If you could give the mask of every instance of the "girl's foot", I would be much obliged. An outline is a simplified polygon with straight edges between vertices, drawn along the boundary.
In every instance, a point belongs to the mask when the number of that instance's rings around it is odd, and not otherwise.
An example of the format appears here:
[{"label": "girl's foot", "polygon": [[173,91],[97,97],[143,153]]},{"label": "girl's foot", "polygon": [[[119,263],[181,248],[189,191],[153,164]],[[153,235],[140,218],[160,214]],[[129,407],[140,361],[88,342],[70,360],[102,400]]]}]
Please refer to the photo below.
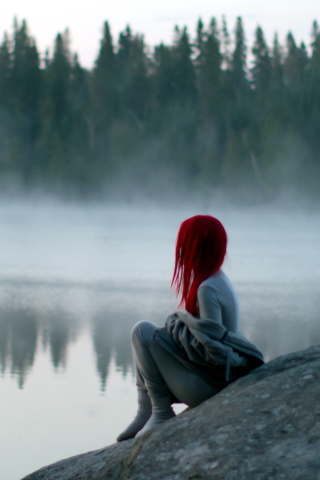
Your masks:
[{"label": "girl's foot", "polygon": [[129,425],[117,438],[118,442],[132,438],[143,428],[150,418],[152,413],[152,407],[150,399],[148,394],[146,390],[142,389],[138,389],[138,410],[135,418]]},{"label": "girl's foot", "polygon": [[175,417],[176,416],[171,406],[169,407],[171,408],[162,409],[159,407],[153,407],[152,414],[149,419],[146,423],[143,428],[138,431],[135,437],[135,438],[139,438],[155,426],[160,424],[167,420],[168,420]]}]

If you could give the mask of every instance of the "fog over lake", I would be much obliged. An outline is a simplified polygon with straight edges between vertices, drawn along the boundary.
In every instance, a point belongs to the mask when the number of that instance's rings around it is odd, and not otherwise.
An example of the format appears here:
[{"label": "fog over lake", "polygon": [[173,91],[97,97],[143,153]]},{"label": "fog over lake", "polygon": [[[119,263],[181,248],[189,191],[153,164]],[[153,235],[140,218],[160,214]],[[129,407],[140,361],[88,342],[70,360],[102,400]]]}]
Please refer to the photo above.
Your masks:
[{"label": "fog over lake", "polygon": [[153,207],[147,201],[138,206],[114,206],[99,204],[60,203],[41,198],[22,202],[0,200],[0,361],[1,429],[0,434],[1,480],[16,480],[49,463],[113,443],[118,433],[130,422],[136,411],[136,397],[131,358],[130,330],[138,320],[147,319],[161,325],[178,304],[170,288],[174,257],[175,238],[180,222],[193,214],[208,213],[218,217],[225,226],[229,237],[228,257],[223,268],[234,284],[240,300],[242,332],[260,347],[268,360],[285,353],[320,343],[320,248],[320,215],[315,211],[308,212],[291,208],[262,206],[242,208],[223,207],[214,203],[201,206]]}]

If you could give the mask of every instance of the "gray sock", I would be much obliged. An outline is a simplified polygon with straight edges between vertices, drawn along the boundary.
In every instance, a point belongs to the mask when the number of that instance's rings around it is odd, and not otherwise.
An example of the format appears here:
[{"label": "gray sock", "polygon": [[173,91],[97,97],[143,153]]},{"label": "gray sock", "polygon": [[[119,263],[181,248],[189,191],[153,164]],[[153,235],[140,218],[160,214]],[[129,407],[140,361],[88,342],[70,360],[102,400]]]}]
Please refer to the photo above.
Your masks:
[{"label": "gray sock", "polygon": [[152,411],[152,415],[141,430],[136,434],[135,438],[139,438],[152,428],[157,425],[176,416],[171,406],[171,400],[168,394],[162,397],[152,398],[152,404],[153,402]]},{"label": "gray sock", "polygon": [[136,416],[126,429],[116,438],[118,442],[131,438],[135,437],[135,436],[144,426],[148,421],[151,416],[152,412],[152,407],[150,399],[147,390],[138,388],[138,408]]}]

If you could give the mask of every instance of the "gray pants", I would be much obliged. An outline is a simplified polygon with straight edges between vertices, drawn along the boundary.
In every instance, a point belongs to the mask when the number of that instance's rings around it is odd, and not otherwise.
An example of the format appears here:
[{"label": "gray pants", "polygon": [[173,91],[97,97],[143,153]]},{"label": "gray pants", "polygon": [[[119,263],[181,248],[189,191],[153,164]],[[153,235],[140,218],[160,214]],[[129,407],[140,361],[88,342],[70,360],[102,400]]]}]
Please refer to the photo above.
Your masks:
[{"label": "gray pants", "polygon": [[136,374],[136,383],[138,388],[147,389],[151,399],[155,397],[162,397],[170,395],[172,399],[172,403],[180,402],[192,407],[199,405],[200,403],[216,394],[219,390],[214,387],[195,374],[191,372],[172,355],[161,347],[153,338],[153,334],[158,327],[150,322],[146,321],[140,321],[133,327],[132,334],[132,340],[133,356]]}]

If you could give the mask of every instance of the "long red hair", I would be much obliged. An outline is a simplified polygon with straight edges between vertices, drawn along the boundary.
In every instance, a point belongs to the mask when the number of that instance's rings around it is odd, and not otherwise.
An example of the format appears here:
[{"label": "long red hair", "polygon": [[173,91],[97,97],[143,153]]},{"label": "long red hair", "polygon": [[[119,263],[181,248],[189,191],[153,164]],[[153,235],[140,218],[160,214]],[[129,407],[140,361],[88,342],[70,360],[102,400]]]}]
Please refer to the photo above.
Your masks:
[{"label": "long red hair", "polygon": [[227,235],[223,226],[219,220],[209,215],[197,215],[184,221],[180,226],[177,237],[175,256],[175,263],[171,286],[175,291],[177,295],[181,294],[181,301],[179,307],[183,306],[187,311],[193,315],[197,316],[197,291],[201,283],[213,274],[219,270],[223,263],[226,254],[227,242]]}]

